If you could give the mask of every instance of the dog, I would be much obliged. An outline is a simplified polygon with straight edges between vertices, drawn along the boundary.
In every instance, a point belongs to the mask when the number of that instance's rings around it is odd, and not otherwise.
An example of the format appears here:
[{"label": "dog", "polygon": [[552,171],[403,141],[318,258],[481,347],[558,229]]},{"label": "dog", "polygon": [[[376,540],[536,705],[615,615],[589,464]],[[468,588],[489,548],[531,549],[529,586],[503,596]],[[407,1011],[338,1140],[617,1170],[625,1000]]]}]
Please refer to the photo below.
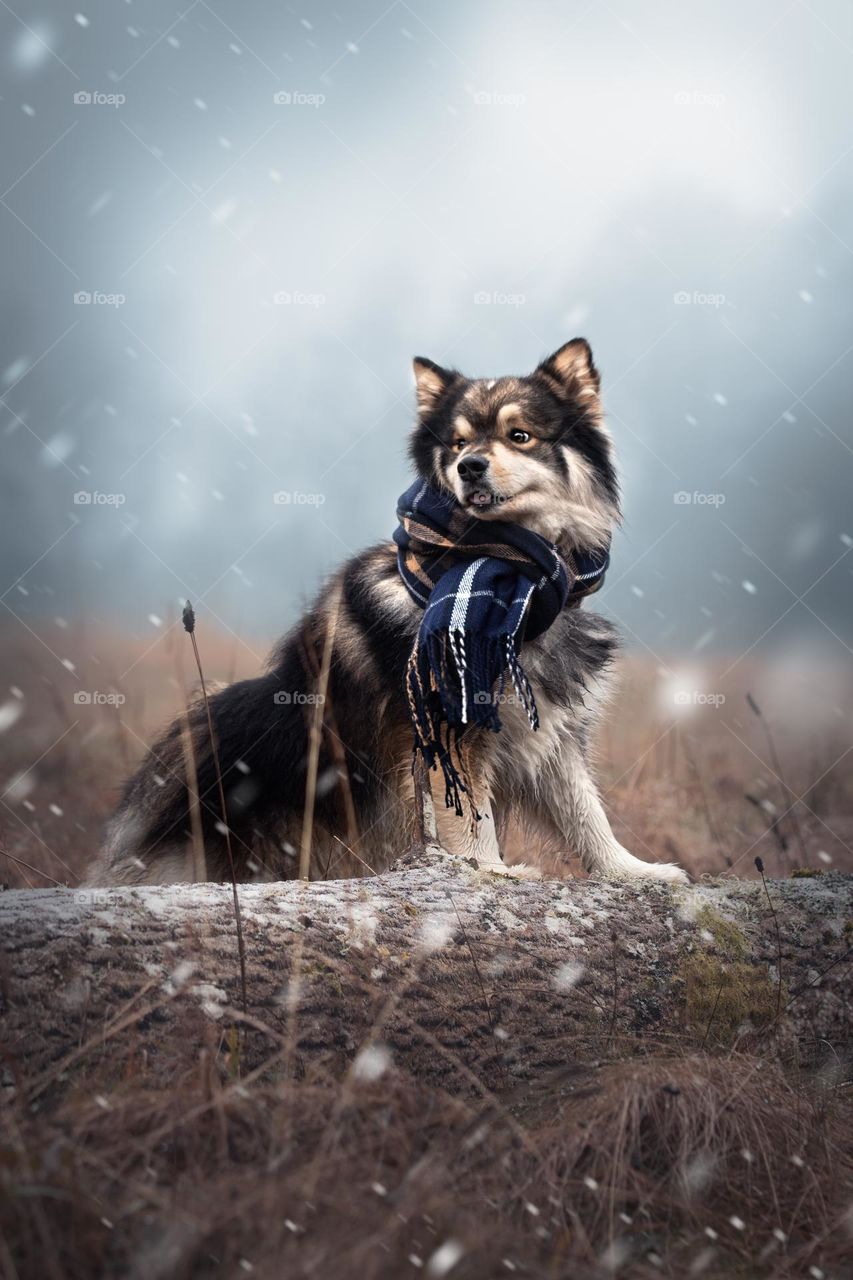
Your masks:
[{"label": "dog", "polygon": [[[126,787],[90,883],[168,883],[207,879],[265,880],[291,879],[307,868],[311,879],[383,871],[410,846],[416,834],[412,699],[406,682],[425,612],[403,583],[396,544],[388,540],[357,555],[332,576],[313,605],[273,652],[266,674],[228,686],[193,702],[154,745]],[[409,450],[417,478],[445,497],[483,539],[508,524],[552,545],[559,563],[575,563],[582,555],[604,556],[621,511],[611,436],[603,420],[599,374],[585,338],[567,342],[527,376],[473,380],[423,357],[414,359],[417,413]],[[459,777],[467,805],[444,803],[441,769],[424,770],[441,848],[492,873],[525,875],[502,860],[500,836],[510,815],[579,861],[591,877],[681,883],[688,877],[676,865],[644,862],[623,848],[612,832],[591,772],[591,743],[610,692],[618,638],[610,623],[569,598],[543,633],[520,643],[520,657],[537,712],[535,729],[524,692],[505,695],[492,725],[468,723],[457,737],[465,768]]]}]

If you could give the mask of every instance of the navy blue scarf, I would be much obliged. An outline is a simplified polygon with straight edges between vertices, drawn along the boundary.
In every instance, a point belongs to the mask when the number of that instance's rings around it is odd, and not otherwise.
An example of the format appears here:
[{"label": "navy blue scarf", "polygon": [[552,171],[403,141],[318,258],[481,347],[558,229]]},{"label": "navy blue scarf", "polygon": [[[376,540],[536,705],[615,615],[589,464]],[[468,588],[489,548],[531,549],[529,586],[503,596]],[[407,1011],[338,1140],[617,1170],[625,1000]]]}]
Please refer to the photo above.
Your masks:
[{"label": "navy blue scarf", "polygon": [[465,728],[472,725],[500,731],[499,710],[508,677],[534,731],[538,726],[535,697],[517,656],[524,640],[532,640],[547,630],[567,603],[574,604],[600,587],[610,560],[606,551],[591,556],[573,552],[566,561],[548,540],[515,524],[473,518],[450,493],[418,480],[399,498],[396,541],[400,575],[412,598],[425,612],[407,668],[406,687],[415,733],[415,751],[421,750],[428,769],[440,763],[446,784],[445,803],[462,815],[460,792],[466,792],[476,813],[460,741]]}]

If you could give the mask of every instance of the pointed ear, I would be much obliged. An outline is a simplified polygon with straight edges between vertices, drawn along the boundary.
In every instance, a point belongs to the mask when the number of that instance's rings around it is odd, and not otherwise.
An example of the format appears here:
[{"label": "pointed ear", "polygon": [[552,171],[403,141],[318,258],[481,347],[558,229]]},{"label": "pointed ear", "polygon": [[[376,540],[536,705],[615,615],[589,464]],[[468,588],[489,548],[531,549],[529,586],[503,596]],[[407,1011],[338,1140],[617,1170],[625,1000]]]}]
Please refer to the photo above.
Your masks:
[{"label": "pointed ear", "polygon": [[561,395],[592,402],[598,400],[600,381],[600,375],[594,364],[590,344],[584,338],[575,338],[565,344],[539,365],[537,372],[543,373]]},{"label": "pointed ear", "polygon": [[433,411],[450,386],[454,383],[458,376],[455,371],[446,370],[425,357],[415,357],[413,361],[418,410],[420,415],[424,416]]}]

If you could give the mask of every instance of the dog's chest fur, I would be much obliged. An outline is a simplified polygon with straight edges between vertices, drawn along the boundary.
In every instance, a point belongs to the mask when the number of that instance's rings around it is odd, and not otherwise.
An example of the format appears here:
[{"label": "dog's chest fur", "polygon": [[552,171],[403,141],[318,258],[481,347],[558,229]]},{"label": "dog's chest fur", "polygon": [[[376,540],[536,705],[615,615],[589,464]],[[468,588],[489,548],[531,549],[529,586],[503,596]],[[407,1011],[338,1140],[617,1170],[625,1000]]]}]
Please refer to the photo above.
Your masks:
[{"label": "dog's chest fur", "polygon": [[[565,608],[547,632],[521,649],[521,662],[535,692],[539,721],[538,731],[532,731],[526,712],[508,682],[499,710],[503,728],[498,735],[481,729],[469,735],[469,749],[474,755],[473,767],[506,780],[530,781],[561,753],[569,740],[585,755],[590,731],[609,692],[610,666],[617,646],[616,633],[607,621],[581,607]],[[397,572],[395,547],[384,544],[365,553],[345,569],[343,593],[346,609],[341,648],[342,658],[364,678],[368,667],[376,686],[397,693],[385,703],[387,711],[409,719],[403,692],[405,668],[424,613],[412,600]]]}]

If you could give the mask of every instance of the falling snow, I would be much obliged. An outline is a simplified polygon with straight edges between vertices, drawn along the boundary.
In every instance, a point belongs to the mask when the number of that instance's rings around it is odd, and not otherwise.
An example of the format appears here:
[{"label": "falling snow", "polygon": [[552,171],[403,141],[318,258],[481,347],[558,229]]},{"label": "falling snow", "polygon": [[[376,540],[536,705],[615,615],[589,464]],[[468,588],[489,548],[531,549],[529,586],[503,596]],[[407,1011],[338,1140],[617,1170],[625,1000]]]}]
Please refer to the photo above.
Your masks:
[{"label": "falling snow", "polygon": [[425,1274],[438,1280],[447,1275],[454,1268],[464,1255],[465,1250],[461,1243],[453,1239],[449,1239],[439,1246],[427,1261]]},{"label": "falling snow", "polygon": [[352,1071],[354,1078],[366,1083],[371,1083],[383,1077],[392,1065],[392,1059],[389,1050],[381,1045],[372,1045],[360,1050],[353,1064]]}]

